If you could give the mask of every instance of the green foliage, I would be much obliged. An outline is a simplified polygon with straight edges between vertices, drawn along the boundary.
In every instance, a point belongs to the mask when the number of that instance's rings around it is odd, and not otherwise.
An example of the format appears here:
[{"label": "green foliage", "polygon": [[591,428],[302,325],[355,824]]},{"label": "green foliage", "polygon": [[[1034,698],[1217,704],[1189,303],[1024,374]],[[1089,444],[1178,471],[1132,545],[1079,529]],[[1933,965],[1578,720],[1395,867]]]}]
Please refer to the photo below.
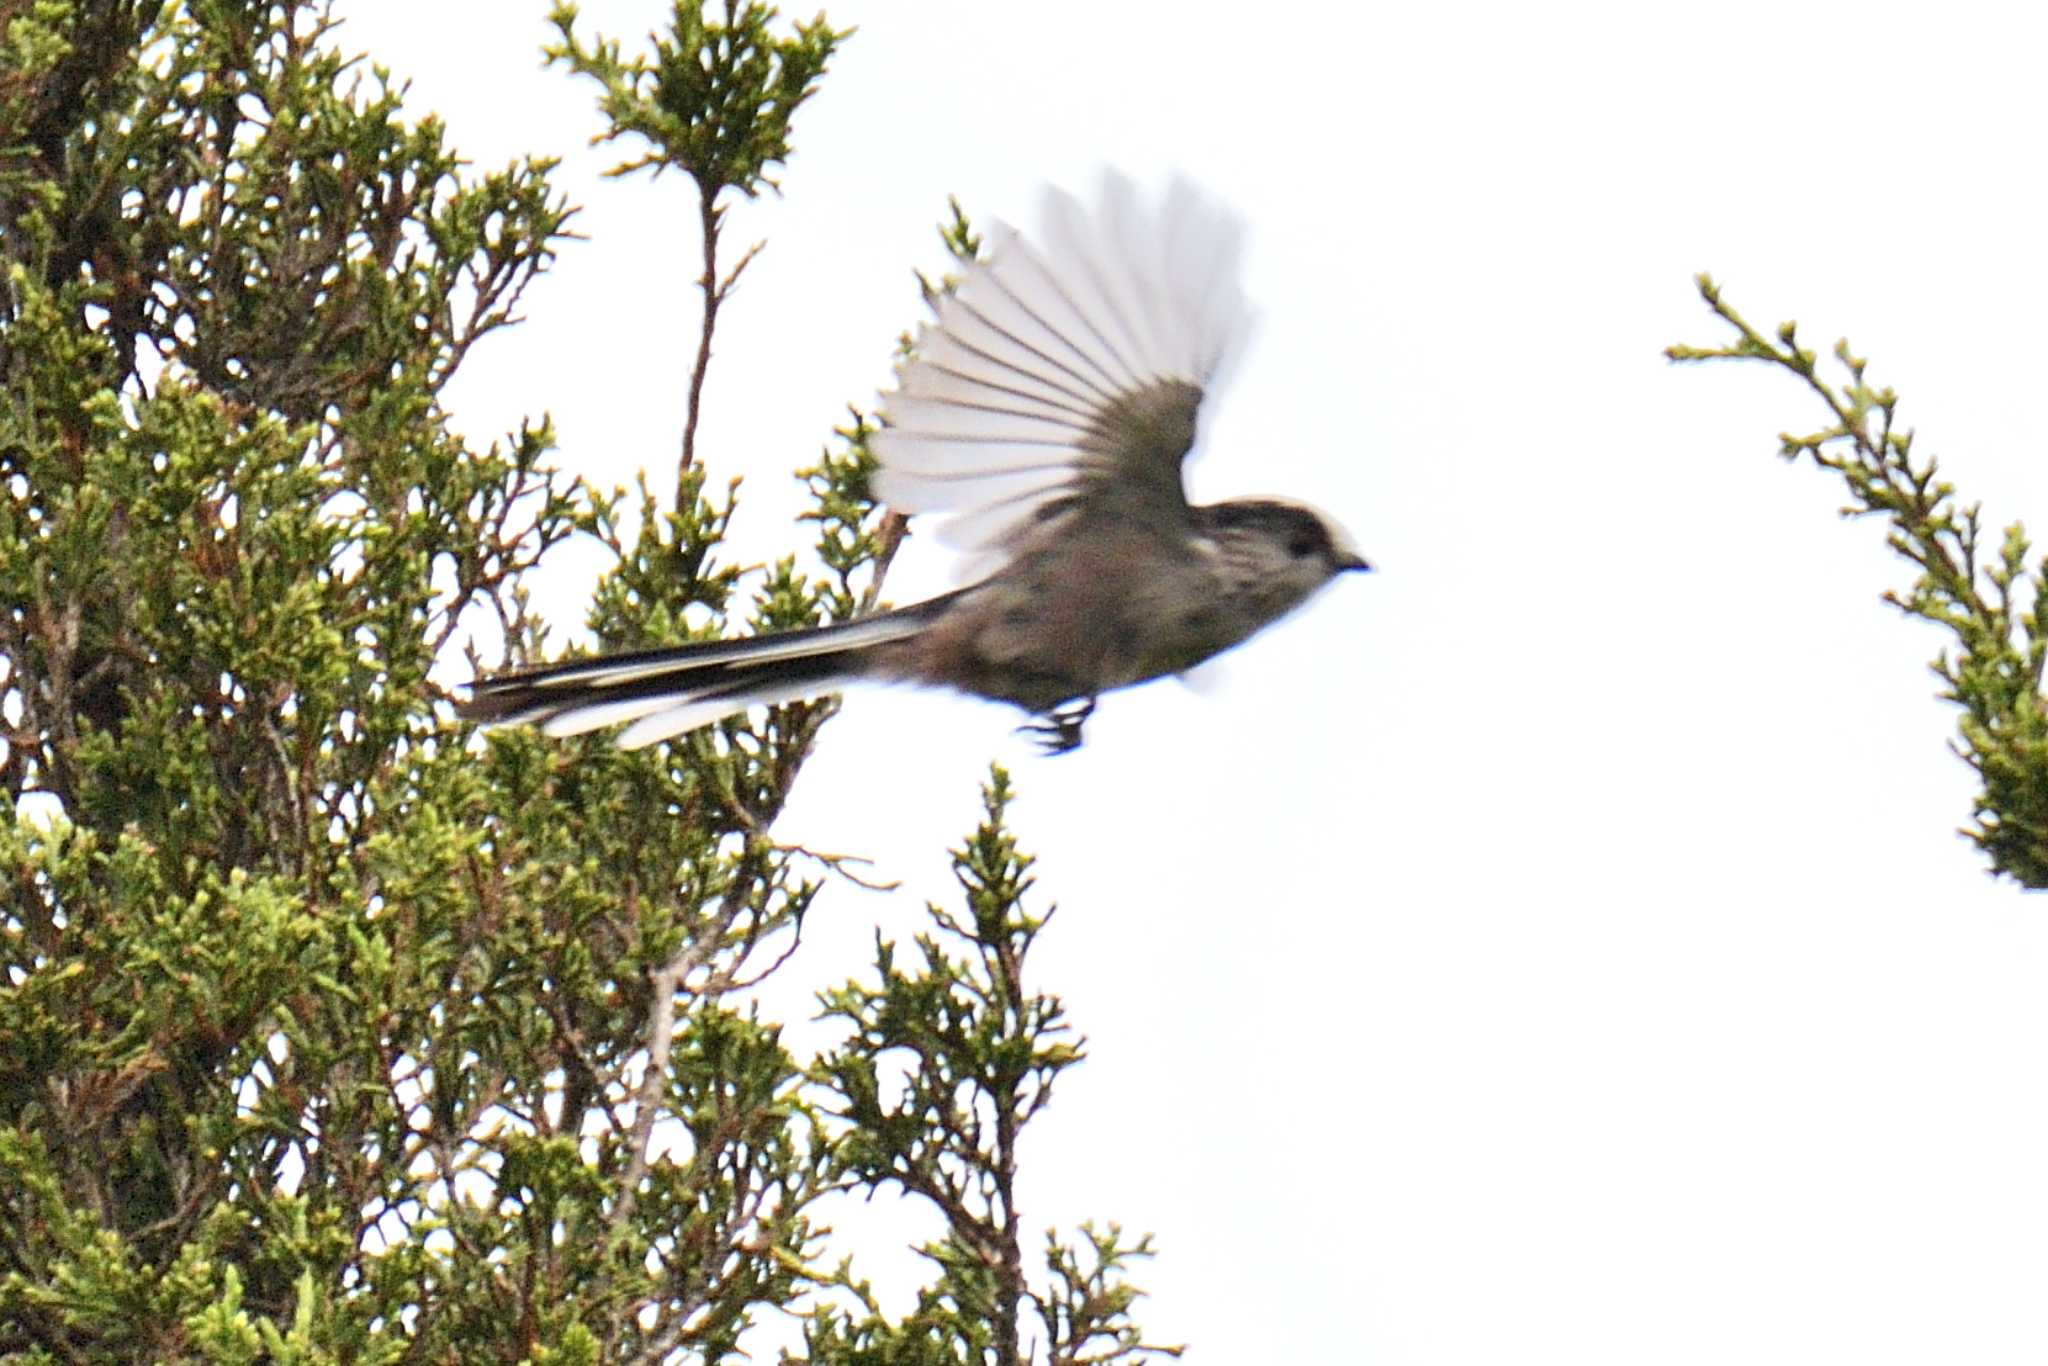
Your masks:
[{"label": "green foliage", "polygon": [[[939,228],[940,240],[951,257],[962,264],[971,263],[981,256],[985,238],[975,230],[969,217],[956,197],[948,197],[949,217]],[[955,277],[944,277],[936,283],[920,271],[917,276],[924,301],[935,310],[942,295],[950,291]],[[906,334],[902,342],[901,353],[907,355],[912,350],[913,340]]]},{"label": "green foliage", "polygon": [[[849,406],[850,424],[835,429],[839,447],[825,446],[816,465],[796,471],[811,489],[816,506],[802,518],[819,523],[818,556],[835,581],[826,598],[827,613],[837,621],[876,604],[882,579],[904,534],[905,518],[892,513],[876,524],[868,485],[877,465],[868,444],[875,429],[866,413]],[[872,576],[864,589],[857,585],[862,571],[872,568]]]},{"label": "green foliage", "polygon": [[[809,24],[797,23],[792,37],[778,39],[770,28],[778,12],[753,0],[725,0],[723,25],[704,20],[702,0],[674,0],[669,37],[650,35],[654,58],[623,58],[618,42],[599,39],[588,49],[574,35],[578,9],[561,3],[550,14],[562,41],[545,49],[548,58],[598,82],[608,127],[592,140],[600,143],[633,133],[650,145],[650,151],[609,171],[616,176],[651,167],[655,176],[674,168],[696,184],[703,267],[698,283],[703,299],[699,344],[688,386],[681,449],[681,475],[687,481],[696,463],[695,437],[718,312],[762,244],[756,243],[722,273],[718,254],[726,211],[719,198],[728,188],[754,199],[763,188],[779,189],[767,169],[788,159],[790,118],[814,91],[830,56],[852,30],[833,31],[821,14]],[[677,501],[687,502],[692,491],[683,488]]]},{"label": "green foliage", "polygon": [[652,150],[609,171],[620,176],[641,169],[679,168],[712,193],[729,186],[750,197],[775,184],[766,171],[790,156],[789,126],[797,108],[810,97],[836,48],[853,30],[833,31],[821,14],[809,23],[796,22],[792,36],[780,39],[770,29],[778,11],[750,0],[725,0],[723,24],[705,20],[700,2],[674,0],[668,37],[652,35],[653,57],[623,58],[618,42],[599,39],[586,49],[573,32],[579,12],[574,4],[558,4],[550,16],[562,39],[546,54],[602,84],[601,108],[609,123],[595,143],[635,134]]},{"label": "green foliage", "polygon": [[1711,279],[1701,275],[1698,288],[1711,309],[1737,332],[1735,340],[1720,347],[1673,346],[1666,354],[1677,361],[1755,360],[1796,375],[1829,411],[1826,425],[1805,435],[1781,435],[1780,454],[1789,460],[1804,457],[1842,477],[1851,495],[1844,516],[1882,516],[1891,525],[1886,542],[1917,569],[1915,581],[1907,593],[1886,592],[1885,601],[1954,633],[1959,650],[1940,654],[1931,666],[1943,683],[1942,697],[1961,706],[1959,751],[1984,783],[1967,834],[1989,854],[1993,870],[2032,888],[2048,887],[2048,719],[2040,696],[2044,662],[2048,662],[2048,621],[2043,604],[2048,562],[2028,563],[2032,548],[2019,522],[2009,525],[1995,547],[1981,542],[1981,505],[1958,506],[1952,485],[1937,478],[1937,461],[1913,452],[1913,433],[1896,429],[1897,394],[1866,381],[1866,362],[1841,340],[1833,350],[1845,378],[1829,382],[1815,352],[1800,346],[1795,323],[1786,322],[1767,338],[1733,310]]},{"label": "green foliage", "polygon": [[[851,1026],[851,1038],[814,1066],[841,1127],[827,1161],[832,1172],[864,1189],[893,1184],[935,1205],[948,1222],[945,1238],[922,1249],[937,1275],[908,1320],[894,1324],[878,1312],[873,1293],[843,1265],[833,1280],[861,1306],[859,1316],[827,1303],[807,1324],[807,1362],[824,1363],[1008,1363],[1021,1361],[1027,1314],[1037,1320],[1050,1363],[1106,1363],[1178,1355],[1180,1349],[1147,1345],[1127,1314],[1138,1293],[1121,1278],[1126,1264],[1149,1253],[1147,1241],[1125,1245],[1118,1230],[1084,1229],[1085,1255],[1049,1235],[1042,1290],[1025,1273],[1016,1187],[1021,1132],[1049,1102],[1056,1078],[1083,1059],[1057,998],[1028,991],[1024,974],[1030,951],[1051,917],[1026,911],[1030,863],[1005,825],[1010,780],[998,767],[984,793],[984,820],[952,862],[967,902],[965,917],[931,905],[936,932],[917,937],[918,964],[899,967],[896,945],[878,940],[876,986],[853,982],[823,995],[827,1015]],[[909,1070],[899,1095],[889,1096],[883,1079],[902,1066]]]},{"label": "green foliage", "polygon": [[[972,1182],[932,1292],[944,1337],[1019,1363],[1017,1313],[1033,1304],[1052,1345],[1136,1351],[1116,1234],[1054,1248],[1038,1291],[1023,1283],[1008,1192],[1014,1148],[962,1148],[954,1114],[856,1112],[733,995],[783,963],[824,876],[844,865],[769,837],[830,703],[783,707],[645,751],[454,728],[435,671],[480,625],[496,627],[513,662],[540,649],[521,579],[567,536],[589,534],[614,555],[588,617],[600,641],[621,647],[844,618],[873,603],[901,528],[867,501],[869,425],[859,412],[809,470],[819,576],[788,557],[754,580],[720,556],[735,492],[686,459],[673,500],[594,491],[551,471],[545,418],[478,452],[450,433],[440,394],[475,343],[515,318],[520,295],[548,267],[570,216],[542,160],[471,173],[431,118],[407,123],[390,79],[333,51],[325,9],[312,4],[0,4],[0,1356],[0,1361],[727,1361],[763,1315],[858,1283],[825,1269],[808,1209],[821,1192],[886,1182],[938,1190],[954,1162],[997,1160],[998,1185]],[[728,5],[722,29],[682,4],[656,65],[704,63],[698,83],[673,70],[613,123],[698,180],[705,212],[706,318],[685,421],[693,429],[715,307],[737,274],[715,271],[720,188],[756,192],[839,36],[819,22],[772,40],[766,10]],[[951,1067],[1011,1105],[1013,1134],[1077,1055],[1057,1041],[1057,1005],[1022,992],[1021,958],[1041,924],[1014,908],[1025,864],[1000,828],[1001,785],[966,860],[974,929],[997,955],[897,977],[843,1007],[914,1032],[908,1002],[930,1006]],[[812,1361],[873,1360],[859,1343],[918,1340],[935,1318],[894,1325],[868,1307],[863,1318],[813,1314]],[[615,50],[565,59],[627,80]]]}]

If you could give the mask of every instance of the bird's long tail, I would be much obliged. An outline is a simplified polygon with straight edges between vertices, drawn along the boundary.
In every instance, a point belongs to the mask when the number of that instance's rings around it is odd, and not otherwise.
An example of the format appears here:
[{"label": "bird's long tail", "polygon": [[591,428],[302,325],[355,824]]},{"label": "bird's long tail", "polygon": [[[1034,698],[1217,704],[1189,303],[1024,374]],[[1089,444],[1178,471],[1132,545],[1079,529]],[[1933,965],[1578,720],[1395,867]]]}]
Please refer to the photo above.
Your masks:
[{"label": "bird's long tail", "polygon": [[551,737],[574,735],[618,723],[630,723],[617,739],[621,748],[638,749],[757,705],[777,705],[826,694],[871,677],[874,648],[915,635],[931,618],[942,599],[834,625],[750,638],[706,642],[545,666],[476,681],[458,714],[491,725],[534,723]]}]

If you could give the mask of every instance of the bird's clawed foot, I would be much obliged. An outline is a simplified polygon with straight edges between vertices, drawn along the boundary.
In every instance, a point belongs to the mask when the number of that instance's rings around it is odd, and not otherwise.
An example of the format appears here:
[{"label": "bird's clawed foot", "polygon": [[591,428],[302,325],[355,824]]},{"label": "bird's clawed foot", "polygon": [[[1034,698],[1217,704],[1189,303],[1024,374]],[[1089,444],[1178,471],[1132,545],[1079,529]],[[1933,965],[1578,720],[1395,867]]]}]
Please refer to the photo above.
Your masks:
[{"label": "bird's clawed foot", "polygon": [[1045,754],[1054,755],[1069,752],[1081,746],[1083,725],[1095,710],[1096,698],[1090,696],[1065,703],[1046,713],[1036,721],[1019,727],[1019,732],[1037,740]]}]

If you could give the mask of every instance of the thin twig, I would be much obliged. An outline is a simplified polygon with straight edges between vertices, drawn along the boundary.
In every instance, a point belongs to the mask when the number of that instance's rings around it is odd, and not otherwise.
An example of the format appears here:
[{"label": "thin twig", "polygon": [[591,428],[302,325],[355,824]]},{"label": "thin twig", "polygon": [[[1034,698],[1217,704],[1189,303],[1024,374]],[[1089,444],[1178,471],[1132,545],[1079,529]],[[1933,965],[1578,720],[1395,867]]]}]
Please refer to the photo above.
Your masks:
[{"label": "thin twig", "polygon": [[700,184],[699,191],[703,262],[703,270],[698,283],[704,298],[699,344],[689,385],[680,462],[680,474],[687,474],[695,464],[695,437],[700,413],[702,392],[710,360],[716,317],[722,296],[716,265],[716,255],[722,212],[714,203],[720,188],[716,183]]}]

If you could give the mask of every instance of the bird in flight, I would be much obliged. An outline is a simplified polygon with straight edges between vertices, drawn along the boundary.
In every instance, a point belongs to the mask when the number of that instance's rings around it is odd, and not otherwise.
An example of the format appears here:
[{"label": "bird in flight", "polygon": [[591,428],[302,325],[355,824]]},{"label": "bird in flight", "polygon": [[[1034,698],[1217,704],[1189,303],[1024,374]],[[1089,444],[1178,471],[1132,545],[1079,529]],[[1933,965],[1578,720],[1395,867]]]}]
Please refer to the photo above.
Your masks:
[{"label": "bird in flight", "polygon": [[869,681],[938,686],[1018,705],[1037,719],[1026,727],[1051,753],[1075,749],[1100,693],[1187,671],[1289,613],[1340,574],[1371,568],[1333,520],[1300,502],[1264,496],[1191,506],[1183,489],[1182,464],[1195,445],[1204,403],[1244,341],[1252,317],[1238,278],[1243,228],[1228,208],[1181,180],[1153,199],[1112,174],[1092,207],[1051,189],[1036,240],[999,224],[956,286],[938,296],[871,437],[875,497],[897,512],[943,518],[938,539],[968,553],[967,585],[934,599],[832,625],[561,662],[477,680],[459,714],[489,724],[535,723],[553,737],[624,723],[620,746],[645,747],[753,706],[791,703]]}]

